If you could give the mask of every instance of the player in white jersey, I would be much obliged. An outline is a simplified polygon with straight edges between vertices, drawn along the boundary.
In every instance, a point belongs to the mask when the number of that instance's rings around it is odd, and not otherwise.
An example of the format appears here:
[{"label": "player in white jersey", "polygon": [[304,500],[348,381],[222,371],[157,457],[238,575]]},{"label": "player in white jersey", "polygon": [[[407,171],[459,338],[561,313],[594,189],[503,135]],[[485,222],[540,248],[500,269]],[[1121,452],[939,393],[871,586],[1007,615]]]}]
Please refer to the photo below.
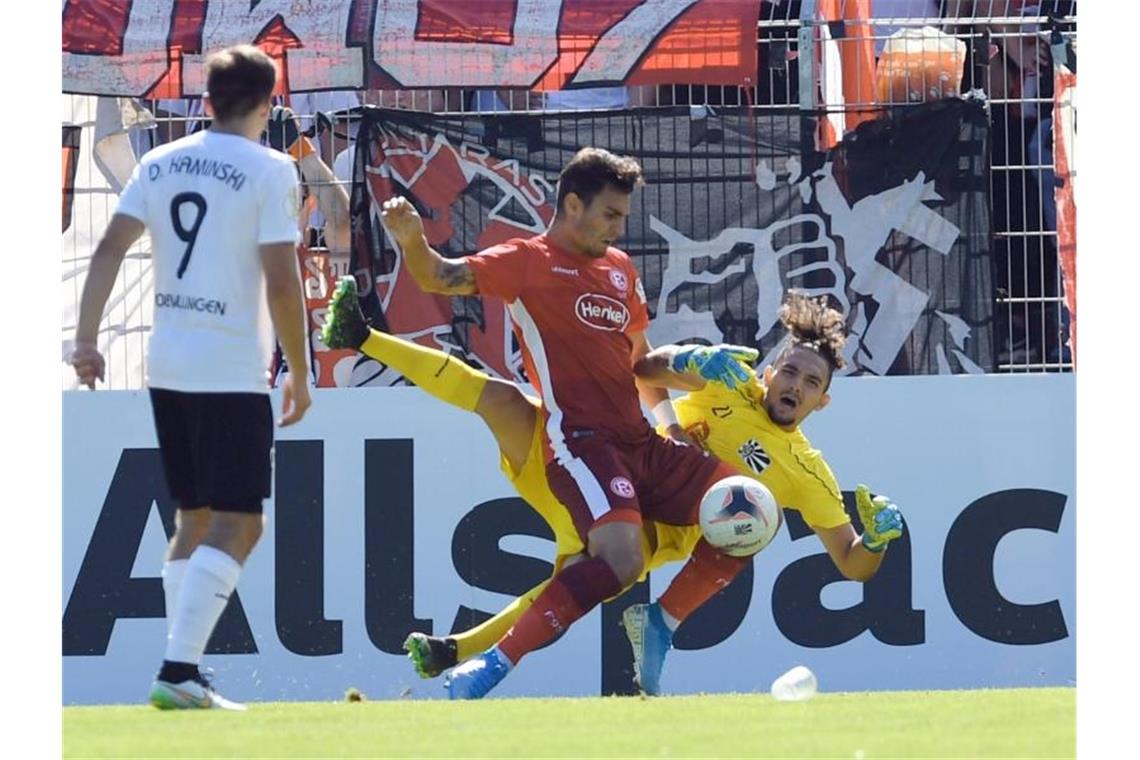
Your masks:
[{"label": "player in white jersey", "polygon": [[209,638],[262,531],[262,500],[270,495],[273,426],[268,383],[274,329],[292,371],[284,381],[282,426],[300,421],[310,404],[302,295],[295,250],[298,239],[298,179],[292,159],[257,143],[266,127],[276,75],[273,60],[255,47],[244,45],[224,49],[206,59],[207,109],[213,119],[211,127],[146,153],[120,197],[118,208],[94,253],[83,292],[72,363],[81,382],[93,389],[105,366],[95,342],[101,315],[127,249],[147,230],[152,238],[155,310],[147,364],[147,379],[167,484],[178,505],[176,525],[162,572],[168,622],[165,658],[150,693],[150,702],[159,708],[245,708],[218,695],[198,670]]}]

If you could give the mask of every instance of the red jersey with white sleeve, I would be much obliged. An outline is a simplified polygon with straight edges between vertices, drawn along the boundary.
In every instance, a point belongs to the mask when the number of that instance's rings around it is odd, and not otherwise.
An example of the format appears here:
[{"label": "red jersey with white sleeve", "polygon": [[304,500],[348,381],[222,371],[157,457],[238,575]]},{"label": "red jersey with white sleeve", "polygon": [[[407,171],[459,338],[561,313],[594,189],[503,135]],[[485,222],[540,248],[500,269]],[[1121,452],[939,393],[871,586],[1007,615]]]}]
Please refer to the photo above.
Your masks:
[{"label": "red jersey with white sleeve", "polygon": [[640,277],[627,253],[610,246],[603,257],[594,259],[562,249],[544,234],[530,239],[515,239],[465,258],[473,273],[480,294],[498,297],[506,301],[529,377],[539,391],[548,417],[546,431],[555,460],[566,461],[573,456],[565,449],[565,441],[581,431],[596,431],[617,442],[638,443],[655,434],[643,416],[632,369],[630,334],[643,332],[648,325],[648,312]]}]

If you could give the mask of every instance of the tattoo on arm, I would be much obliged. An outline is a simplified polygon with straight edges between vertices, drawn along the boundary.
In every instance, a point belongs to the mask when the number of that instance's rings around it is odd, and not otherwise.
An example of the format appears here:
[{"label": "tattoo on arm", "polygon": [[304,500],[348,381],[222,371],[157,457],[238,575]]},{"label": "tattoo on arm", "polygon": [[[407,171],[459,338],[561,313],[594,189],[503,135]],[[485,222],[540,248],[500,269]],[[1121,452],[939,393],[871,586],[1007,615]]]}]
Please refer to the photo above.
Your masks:
[{"label": "tattoo on arm", "polygon": [[439,276],[439,281],[448,291],[464,293],[474,293],[476,285],[473,272],[465,262],[451,261],[444,261],[440,267]]}]

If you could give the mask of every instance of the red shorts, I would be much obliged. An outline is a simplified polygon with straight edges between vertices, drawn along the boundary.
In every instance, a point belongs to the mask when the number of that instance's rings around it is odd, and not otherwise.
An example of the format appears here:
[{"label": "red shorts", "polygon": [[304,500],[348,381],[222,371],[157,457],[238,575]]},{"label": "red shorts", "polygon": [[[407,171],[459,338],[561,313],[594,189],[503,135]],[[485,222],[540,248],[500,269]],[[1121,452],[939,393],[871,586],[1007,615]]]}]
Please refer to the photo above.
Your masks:
[{"label": "red shorts", "polygon": [[637,444],[611,440],[602,432],[566,441],[573,458],[567,461],[552,461],[547,464],[546,471],[551,490],[567,508],[583,541],[595,524],[617,520],[641,523],[642,517],[673,525],[693,525],[699,523],[699,503],[704,494],[714,482],[737,473],[731,468],[697,447],[679,444],[654,434]]}]

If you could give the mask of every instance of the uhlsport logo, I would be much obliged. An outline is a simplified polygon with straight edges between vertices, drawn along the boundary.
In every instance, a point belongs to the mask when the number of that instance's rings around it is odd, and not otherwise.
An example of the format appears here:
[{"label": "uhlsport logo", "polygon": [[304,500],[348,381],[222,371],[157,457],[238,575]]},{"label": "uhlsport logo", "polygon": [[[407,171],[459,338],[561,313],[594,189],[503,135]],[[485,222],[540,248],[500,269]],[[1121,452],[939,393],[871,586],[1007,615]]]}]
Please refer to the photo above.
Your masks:
[{"label": "uhlsport logo", "polygon": [[610,485],[611,490],[617,495],[627,499],[635,497],[635,490],[630,480],[622,476],[612,478]]},{"label": "uhlsport logo", "polygon": [[630,320],[630,314],[624,303],[607,296],[598,294],[588,293],[579,297],[575,305],[575,313],[579,320],[592,328],[608,331],[618,331],[623,330]]}]

